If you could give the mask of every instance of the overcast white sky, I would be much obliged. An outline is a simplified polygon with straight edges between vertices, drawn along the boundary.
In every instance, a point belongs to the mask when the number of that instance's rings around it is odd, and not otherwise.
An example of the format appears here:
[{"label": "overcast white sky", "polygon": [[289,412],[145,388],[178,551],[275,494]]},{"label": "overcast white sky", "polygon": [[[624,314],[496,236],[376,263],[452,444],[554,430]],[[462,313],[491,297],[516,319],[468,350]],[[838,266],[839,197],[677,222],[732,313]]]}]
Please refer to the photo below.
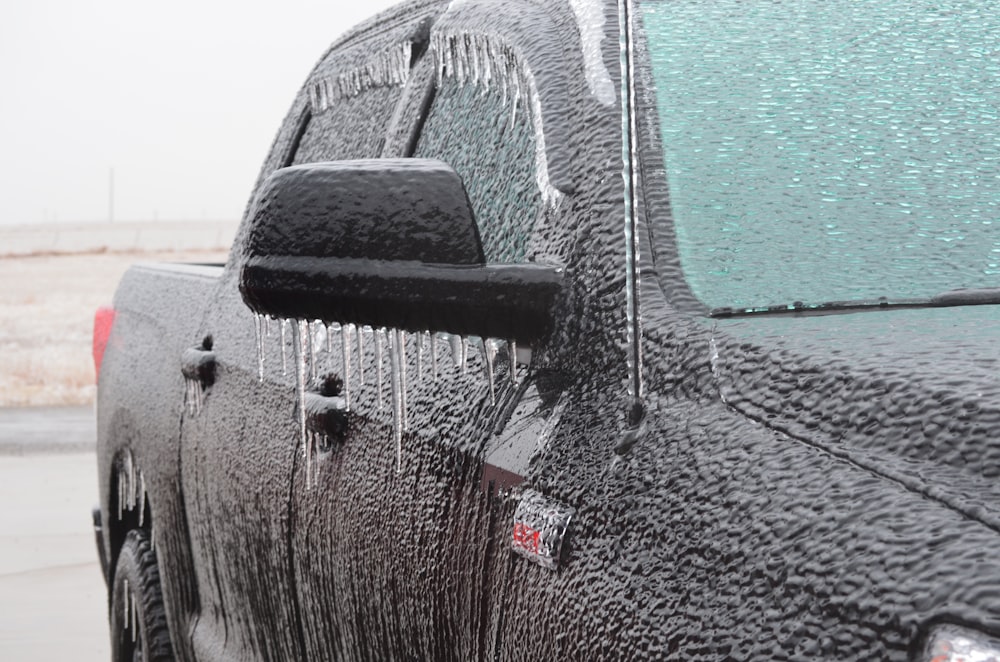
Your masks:
[{"label": "overcast white sky", "polygon": [[239,219],[261,162],[295,94],[316,61],[335,37],[370,15],[395,4],[396,0],[320,1],[196,0],[34,0],[23,2],[3,0],[0,9],[0,224],[108,220],[109,169],[115,168],[115,220]]}]

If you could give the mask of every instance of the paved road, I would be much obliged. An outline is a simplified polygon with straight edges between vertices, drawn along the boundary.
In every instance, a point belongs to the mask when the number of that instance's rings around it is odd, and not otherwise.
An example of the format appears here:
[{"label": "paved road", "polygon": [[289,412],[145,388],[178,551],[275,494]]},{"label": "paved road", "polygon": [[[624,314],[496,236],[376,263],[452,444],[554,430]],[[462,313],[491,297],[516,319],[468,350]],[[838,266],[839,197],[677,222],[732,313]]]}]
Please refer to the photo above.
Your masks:
[{"label": "paved road", "polygon": [[106,596],[96,553],[89,509],[97,502],[97,486],[93,412],[90,407],[50,409],[0,409],[0,660],[63,661],[97,662],[110,660]]},{"label": "paved road", "polygon": [[0,455],[16,455],[94,451],[96,442],[96,426],[93,406],[71,407],[0,408]]}]

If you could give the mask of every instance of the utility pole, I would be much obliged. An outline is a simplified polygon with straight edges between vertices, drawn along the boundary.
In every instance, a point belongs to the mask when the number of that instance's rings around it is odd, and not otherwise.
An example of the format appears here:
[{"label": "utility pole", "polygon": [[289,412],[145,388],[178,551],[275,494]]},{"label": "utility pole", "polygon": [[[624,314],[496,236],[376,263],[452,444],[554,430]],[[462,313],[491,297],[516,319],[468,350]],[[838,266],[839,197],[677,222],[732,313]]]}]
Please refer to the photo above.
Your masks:
[{"label": "utility pole", "polygon": [[114,168],[112,165],[109,169],[108,210],[108,217],[109,223],[114,223]]}]

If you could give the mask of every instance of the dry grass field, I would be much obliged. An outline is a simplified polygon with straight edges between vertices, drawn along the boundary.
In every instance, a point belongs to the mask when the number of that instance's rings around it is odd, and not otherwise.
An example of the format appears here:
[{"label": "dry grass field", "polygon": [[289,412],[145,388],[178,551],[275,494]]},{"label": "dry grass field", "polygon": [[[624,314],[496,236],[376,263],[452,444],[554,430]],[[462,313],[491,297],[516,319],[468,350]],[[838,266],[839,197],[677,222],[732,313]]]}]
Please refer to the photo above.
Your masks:
[{"label": "dry grass field", "polygon": [[0,406],[25,406],[85,404],[93,401],[95,389],[91,346],[94,311],[101,305],[110,305],[118,281],[131,264],[142,261],[199,262],[220,262],[226,259],[225,251],[188,251],[184,252],[142,252],[20,256],[0,257]]}]

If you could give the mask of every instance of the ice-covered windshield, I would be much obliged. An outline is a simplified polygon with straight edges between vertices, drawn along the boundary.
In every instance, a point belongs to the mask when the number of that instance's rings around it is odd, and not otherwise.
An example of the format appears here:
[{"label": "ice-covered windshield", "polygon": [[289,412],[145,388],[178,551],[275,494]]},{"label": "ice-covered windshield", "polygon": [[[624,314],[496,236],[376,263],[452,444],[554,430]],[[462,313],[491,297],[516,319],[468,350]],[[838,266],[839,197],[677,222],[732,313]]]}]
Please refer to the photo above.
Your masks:
[{"label": "ice-covered windshield", "polygon": [[895,297],[924,297],[957,287],[1000,287],[1000,11],[988,0],[828,0],[820,1],[687,0],[639,1],[636,20],[650,57],[638,65],[651,68],[661,132],[671,208],[684,274],[697,297],[712,307]]}]

